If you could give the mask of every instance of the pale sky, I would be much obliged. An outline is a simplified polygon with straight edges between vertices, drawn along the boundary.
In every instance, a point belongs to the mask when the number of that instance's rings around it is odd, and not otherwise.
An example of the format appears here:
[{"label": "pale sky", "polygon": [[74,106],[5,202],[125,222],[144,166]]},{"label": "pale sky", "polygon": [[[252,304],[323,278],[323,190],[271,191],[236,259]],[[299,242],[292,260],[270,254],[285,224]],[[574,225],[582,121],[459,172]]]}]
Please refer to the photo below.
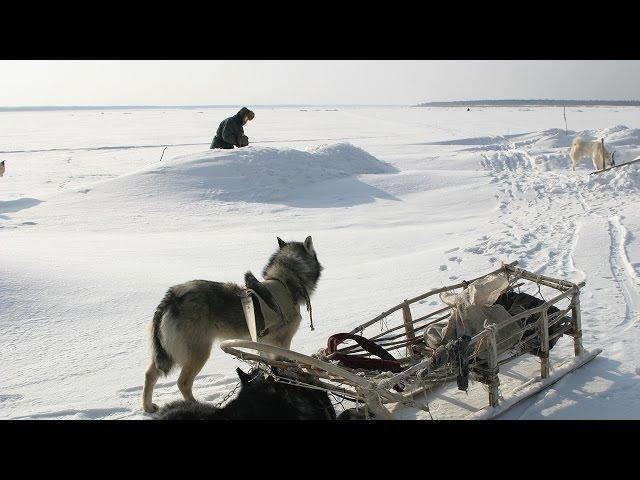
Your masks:
[{"label": "pale sky", "polygon": [[0,61],[0,106],[105,105],[225,105],[326,104],[410,105],[427,101],[490,99],[585,99],[640,100],[640,61],[258,61]]}]

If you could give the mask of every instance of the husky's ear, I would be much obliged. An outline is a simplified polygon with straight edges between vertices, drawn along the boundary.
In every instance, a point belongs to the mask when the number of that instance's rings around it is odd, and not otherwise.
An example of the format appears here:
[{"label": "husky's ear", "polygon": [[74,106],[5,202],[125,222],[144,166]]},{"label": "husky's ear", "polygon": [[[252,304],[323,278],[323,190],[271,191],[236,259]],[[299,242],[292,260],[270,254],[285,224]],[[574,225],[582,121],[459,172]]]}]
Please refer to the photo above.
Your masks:
[{"label": "husky's ear", "polygon": [[310,236],[309,236],[305,239],[304,244],[304,246],[307,251],[312,254],[315,253],[312,241],[312,237]]},{"label": "husky's ear", "polygon": [[241,384],[241,385],[245,385],[251,380],[251,376],[239,368],[236,368],[236,372],[240,380]]},{"label": "husky's ear", "polygon": [[288,244],[279,237],[277,237],[277,241],[278,241],[279,248],[282,248]]}]

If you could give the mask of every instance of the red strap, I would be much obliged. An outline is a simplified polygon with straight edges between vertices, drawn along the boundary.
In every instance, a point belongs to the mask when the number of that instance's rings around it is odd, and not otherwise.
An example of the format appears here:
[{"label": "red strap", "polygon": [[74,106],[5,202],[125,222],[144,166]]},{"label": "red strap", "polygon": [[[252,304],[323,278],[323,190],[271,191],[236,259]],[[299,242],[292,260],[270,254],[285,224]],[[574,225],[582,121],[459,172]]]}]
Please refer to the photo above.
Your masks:
[{"label": "red strap", "polygon": [[[383,348],[374,342],[364,337],[358,335],[347,333],[340,333],[330,336],[327,343],[327,352],[332,360],[338,360],[340,364],[352,368],[359,368],[367,370],[389,371],[395,373],[400,373],[404,370],[399,361]],[[380,358],[369,358],[337,352],[337,347],[348,339],[353,340],[370,354],[375,355]],[[404,387],[396,384],[393,388],[397,391],[402,391]]]}]

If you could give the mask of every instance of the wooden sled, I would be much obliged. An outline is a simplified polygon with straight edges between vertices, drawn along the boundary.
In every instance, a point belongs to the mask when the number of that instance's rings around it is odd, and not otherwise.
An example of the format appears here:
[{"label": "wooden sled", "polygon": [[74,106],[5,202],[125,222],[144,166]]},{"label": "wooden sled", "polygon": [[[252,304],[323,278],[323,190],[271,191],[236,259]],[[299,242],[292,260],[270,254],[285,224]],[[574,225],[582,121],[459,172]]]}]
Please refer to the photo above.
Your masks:
[{"label": "wooden sled", "polygon": [[[580,305],[580,290],[584,285],[536,274],[517,267],[517,262],[512,262],[482,276],[477,279],[503,272],[508,280],[508,291],[528,290],[541,300],[538,306],[524,310],[497,324],[485,324],[485,329],[471,338],[460,338],[434,349],[425,344],[424,332],[429,326],[448,320],[452,307],[439,302],[438,294],[445,292],[460,292],[476,279],[432,290],[397,305],[353,329],[350,334],[362,335],[392,354],[403,369],[399,373],[351,368],[335,361],[325,348],[311,356],[255,341],[231,340],[222,342],[221,347],[224,351],[267,371],[275,380],[315,389],[322,389],[363,406],[366,418],[394,419],[403,407],[410,407],[423,418],[433,418],[429,397],[430,393],[441,387],[453,388],[462,371],[462,357],[468,364],[468,377],[474,385],[486,386],[488,401],[468,414],[457,418],[487,419],[496,417],[522,401],[549,387],[571,372],[587,363],[600,353],[600,349],[589,352],[583,350]],[[541,374],[507,393],[500,394],[501,367],[506,368],[520,357],[539,358]],[[563,361],[550,371],[550,347],[562,336],[572,337],[575,358]],[[501,337],[499,332],[512,324],[523,325],[520,340],[505,351],[496,339]],[[368,359],[372,355],[358,344],[341,347],[335,352]],[[250,310],[245,310],[248,322],[252,322]],[[543,290],[551,292],[548,301],[543,295]]]}]

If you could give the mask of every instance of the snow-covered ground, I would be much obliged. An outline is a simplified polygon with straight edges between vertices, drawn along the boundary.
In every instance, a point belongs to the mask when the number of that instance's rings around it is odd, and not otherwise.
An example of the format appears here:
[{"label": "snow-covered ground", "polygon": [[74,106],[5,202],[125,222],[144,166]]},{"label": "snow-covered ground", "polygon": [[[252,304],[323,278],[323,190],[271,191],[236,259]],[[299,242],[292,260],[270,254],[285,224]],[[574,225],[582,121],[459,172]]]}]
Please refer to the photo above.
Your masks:
[{"label": "snow-covered ground", "polygon": [[[237,151],[208,151],[217,122],[235,112],[228,109],[116,110],[0,113],[0,160],[6,160],[6,175],[0,179],[0,418],[146,418],[140,408],[141,387],[148,358],[147,329],[154,309],[168,286],[195,278],[241,282],[246,269],[258,274],[277,245],[276,237],[300,240],[311,234],[324,270],[313,304],[315,332],[304,322],[291,347],[305,353],[316,352],[330,334],[350,329],[400,301],[430,289],[483,274],[503,261],[518,260],[525,269],[587,283],[582,296],[584,347],[604,349],[597,359],[511,411],[506,418],[640,418],[640,163],[591,176],[588,161],[572,173],[568,154],[571,138],[577,134],[606,140],[619,164],[640,155],[640,108],[572,108],[567,111],[570,134],[565,136],[562,108],[367,108],[256,108],[256,119],[245,128],[253,146]],[[245,366],[217,349],[197,379],[193,392],[198,398],[211,401],[222,398],[236,383],[235,366]],[[179,398],[175,373],[157,384],[155,398],[160,404]],[[563,338],[553,355],[571,354],[571,342]]]}]

